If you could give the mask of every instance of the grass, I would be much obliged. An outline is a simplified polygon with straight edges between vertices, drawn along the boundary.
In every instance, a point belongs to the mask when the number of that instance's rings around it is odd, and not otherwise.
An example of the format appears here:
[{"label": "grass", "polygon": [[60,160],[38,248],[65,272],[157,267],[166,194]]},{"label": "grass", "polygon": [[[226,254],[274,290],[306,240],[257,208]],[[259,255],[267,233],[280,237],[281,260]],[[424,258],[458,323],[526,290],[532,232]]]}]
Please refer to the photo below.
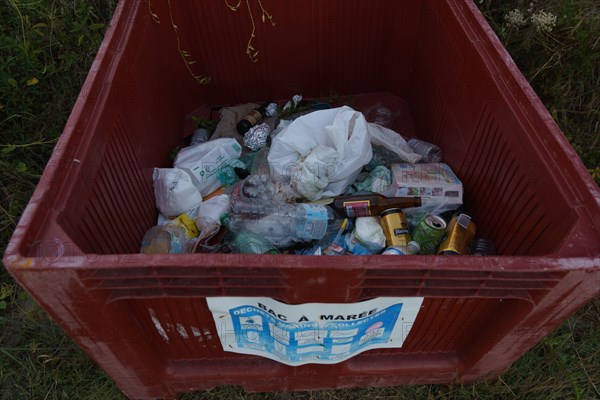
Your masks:
[{"label": "grass", "polygon": [[[116,0],[42,0],[34,1],[4,0],[0,5],[0,132],[0,249],[4,250],[21,212],[31,195],[68,116],[101,40]],[[476,0],[481,9],[595,178],[600,181],[600,20],[600,4],[595,0],[568,0],[506,1]],[[206,392],[184,395],[183,399],[353,399],[368,397],[374,399],[408,398],[449,399],[543,398],[548,399],[574,398],[579,399],[600,398],[600,301],[596,300],[586,306],[521,358],[507,371],[496,379],[471,385],[439,385],[292,393],[246,394],[239,388],[225,387]],[[0,269],[0,399],[115,399],[123,397],[114,384],[15,283],[4,269]],[[538,31],[531,21],[519,28],[506,25],[505,14],[517,8],[527,17],[541,9],[559,16],[552,31]],[[527,11],[531,2],[535,9]]]},{"label": "grass", "polygon": [[[595,0],[540,0],[536,1],[514,0],[502,1],[484,0],[480,7],[524,74],[528,79],[539,96],[593,176],[600,183],[600,3]],[[542,29],[531,21],[531,17],[541,12],[548,12],[556,16],[556,25],[549,31]],[[524,26],[519,27],[509,24],[505,16],[512,10],[517,10],[528,20]]]}]

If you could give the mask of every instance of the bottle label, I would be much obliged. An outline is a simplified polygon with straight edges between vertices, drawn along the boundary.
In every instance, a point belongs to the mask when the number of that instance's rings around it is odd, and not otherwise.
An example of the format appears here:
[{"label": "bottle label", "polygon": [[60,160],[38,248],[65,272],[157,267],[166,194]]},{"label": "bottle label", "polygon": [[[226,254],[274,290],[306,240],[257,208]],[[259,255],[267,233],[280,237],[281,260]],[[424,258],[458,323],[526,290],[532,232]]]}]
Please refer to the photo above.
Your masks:
[{"label": "bottle label", "polygon": [[344,255],[348,254],[348,250],[343,247],[339,244],[334,242],[334,243],[330,244],[326,249],[322,251],[322,254],[327,255]]},{"label": "bottle label", "polygon": [[370,200],[362,200],[360,201],[354,201],[344,202],[343,207],[345,208],[346,216],[350,218],[363,217],[370,216]]},{"label": "bottle label", "polygon": [[257,110],[253,110],[243,118],[245,119],[252,124],[252,126],[256,125],[258,122],[262,120],[262,114]]},{"label": "bottle label", "polygon": [[407,255],[410,253],[407,253],[403,247],[398,246],[396,247],[389,247],[381,254],[384,255]]},{"label": "bottle label", "polygon": [[408,229],[402,228],[394,228],[394,230],[393,231],[395,236],[405,235],[409,235],[410,233]]},{"label": "bottle label", "polygon": [[326,232],[328,224],[328,217],[327,210],[324,206],[312,204],[300,204],[304,211],[305,217],[297,220],[296,229],[297,236],[302,239],[314,240],[323,238]]}]

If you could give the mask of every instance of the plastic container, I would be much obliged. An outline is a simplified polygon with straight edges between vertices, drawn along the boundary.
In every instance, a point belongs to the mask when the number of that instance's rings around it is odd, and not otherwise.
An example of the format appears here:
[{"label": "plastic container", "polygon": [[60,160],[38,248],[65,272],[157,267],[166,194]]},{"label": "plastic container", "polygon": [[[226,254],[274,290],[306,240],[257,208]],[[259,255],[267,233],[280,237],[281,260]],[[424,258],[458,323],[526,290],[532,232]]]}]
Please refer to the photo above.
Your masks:
[{"label": "plastic container", "polygon": [[233,232],[250,231],[265,238],[279,248],[285,248],[299,242],[308,242],[323,239],[327,231],[328,226],[333,222],[336,216],[333,210],[326,206],[321,205],[300,203],[296,204],[281,203],[276,201],[263,201],[234,196],[232,200],[228,229]]},{"label": "plastic container", "polygon": [[434,144],[428,143],[418,139],[413,138],[407,141],[408,145],[412,148],[414,152],[423,156],[421,162],[430,163],[440,163],[442,160],[442,153],[440,148]]},{"label": "plastic container", "polygon": [[[268,391],[469,381],[497,375],[600,291],[600,190],[471,0],[328,2],[297,2],[261,1],[277,24],[261,23],[259,3],[250,2],[256,28],[252,46],[260,52],[256,63],[245,52],[253,26],[245,8],[234,12],[222,1],[174,2],[149,2],[120,1],[113,20],[57,147],[2,259],[12,275],[115,381],[127,396],[138,399],[171,398],[180,393],[232,383],[251,391]],[[298,92],[307,98],[330,94],[379,93],[352,97],[357,110],[378,102],[395,113],[393,129],[441,146],[446,161],[464,182],[466,207],[477,216],[478,233],[496,242],[499,256],[350,256],[328,257],[224,254],[160,255],[136,254],[144,232],[156,222],[151,168],[170,166],[169,153],[197,128],[189,115],[211,118],[211,105],[286,98]],[[288,303],[353,303],[373,297],[424,296],[423,304],[401,349],[370,350],[339,364],[291,367],[265,358],[224,352],[205,298],[212,296],[264,296]],[[188,71],[211,80],[208,85],[199,85]],[[178,48],[178,44],[195,63],[186,65]]]}]

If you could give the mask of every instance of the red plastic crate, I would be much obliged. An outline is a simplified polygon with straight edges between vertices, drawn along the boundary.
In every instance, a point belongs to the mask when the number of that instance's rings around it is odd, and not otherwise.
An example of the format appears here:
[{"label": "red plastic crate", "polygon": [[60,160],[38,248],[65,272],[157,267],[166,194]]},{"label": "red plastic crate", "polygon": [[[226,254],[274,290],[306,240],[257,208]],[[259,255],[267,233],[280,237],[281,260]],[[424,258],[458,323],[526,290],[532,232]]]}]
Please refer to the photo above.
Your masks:
[{"label": "red plastic crate", "polygon": [[[470,381],[496,375],[600,291],[600,192],[577,156],[474,5],[470,0],[374,1],[261,1],[277,24],[262,23],[260,2],[249,1],[256,30],[253,46],[260,52],[256,63],[245,54],[253,23],[246,7],[233,11],[223,2],[120,1],[113,21],[54,153],[4,255],[4,263],[15,278],[131,398],[168,398],[184,392],[233,383],[252,391],[267,391]],[[156,222],[151,175],[152,167],[170,165],[169,153],[191,129],[190,114],[211,115],[210,105],[289,97],[297,92],[309,97],[337,94],[380,93],[356,98],[356,109],[375,100],[391,105],[401,114],[395,129],[441,145],[446,161],[464,182],[466,206],[475,213],[480,231],[497,242],[501,256],[318,257],[275,255],[136,255],[143,232]],[[351,303],[375,297],[424,296],[424,303],[402,348],[369,351],[338,364],[291,367],[264,358],[223,352],[205,298],[210,296],[265,296],[287,303]],[[181,325],[187,332],[194,326],[200,335],[184,338],[174,327]],[[166,327],[167,341],[155,329],[152,316]],[[199,85],[191,74],[211,77],[208,85]]]}]

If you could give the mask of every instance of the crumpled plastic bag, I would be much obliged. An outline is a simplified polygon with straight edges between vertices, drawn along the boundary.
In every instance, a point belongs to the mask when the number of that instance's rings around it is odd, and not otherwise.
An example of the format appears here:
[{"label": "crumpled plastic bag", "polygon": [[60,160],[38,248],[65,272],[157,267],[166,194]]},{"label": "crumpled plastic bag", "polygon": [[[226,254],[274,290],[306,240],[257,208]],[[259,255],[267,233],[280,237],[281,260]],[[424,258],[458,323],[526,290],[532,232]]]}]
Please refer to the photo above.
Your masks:
[{"label": "crumpled plastic bag", "polygon": [[220,169],[228,164],[241,155],[242,148],[234,138],[223,138],[221,139],[214,139],[207,142],[192,146],[187,147],[180,150],[174,162],[174,167],[185,170],[191,177],[192,181],[202,196],[210,194],[221,186],[218,176]]},{"label": "crumpled plastic bag", "polygon": [[199,236],[199,240],[202,240],[211,237],[218,232],[221,226],[221,222],[220,220],[223,215],[229,212],[230,204],[230,196],[226,194],[222,194],[213,197],[205,201],[198,206],[197,210],[196,226],[200,232]]},{"label": "crumpled plastic bag", "polygon": [[156,205],[160,213],[169,218],[175,217],[197,206],[203,199],[202,195],[192,181],[192,177],[185,171],[177,168],[155,168],[153,172],[154,191],[155,195]]},{"label": "crumpled plastic bag", "polygon": [[345,242],[348,249],[355,255],[372,254],[380,252],[386,245],[386,237],[377,217],[358,217],[355,222],[355,229],[346,238]]},{"label": "crumpled plastic bag", "polygon": [[396,154],[402,160],[415,164],[421,160],[422,156],[414,152],[405,139],[401,135],[394,131],[383,126],[373,123],[368,123],[368,128],[371,144],[375,145],[382,146]]},{"label": "crumpled plastic bag", "polygon": [[290,183],[299,196],[313,201],[325,197],[333,197],[341,194],[356,178],[362,167],[372,159],[372,152],[366,120],[362,114],[346,106],[339,108],[312,112],[295,120],[273,139],[268,158],[275,180],[283,180],[286,176],[290,178]]},{"label": "crumpled plastic bag", "polygon": [[393,179],[391,170],[383,166],[376,166],[369,174],[363,173],[359,174],[356,181],[348,187],[345,194],[348,195],[358,192],[366,191],[383,194],[391,186]]},{"label": "crumpled plastic bag", "polygon": [[438,202],[430,202],[423,204],[419,207],[414,207],[406,208],[402,210],[407,220],[410,230],[414,229],[419,222],[428,214],[438,215],[452,211],[457,210],[462,206],[451,199],[443,199]]}]

